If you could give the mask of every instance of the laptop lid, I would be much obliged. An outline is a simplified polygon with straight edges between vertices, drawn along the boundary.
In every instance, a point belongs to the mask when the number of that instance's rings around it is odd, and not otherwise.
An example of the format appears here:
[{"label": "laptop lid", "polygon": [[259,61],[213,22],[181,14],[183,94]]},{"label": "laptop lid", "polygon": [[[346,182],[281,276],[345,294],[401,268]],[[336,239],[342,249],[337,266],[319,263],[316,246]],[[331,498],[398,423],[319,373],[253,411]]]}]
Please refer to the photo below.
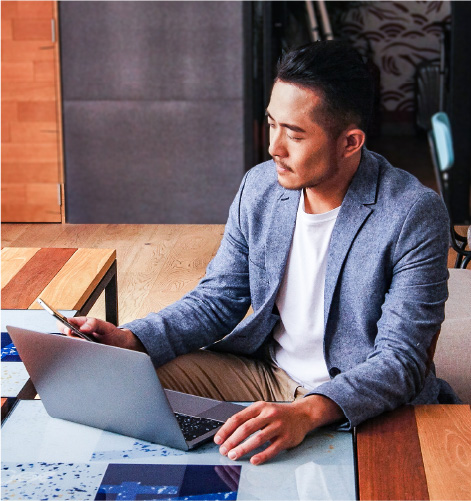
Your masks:
[{"label": "laptop lid", "polygon": [[152,442],[185,450],[189,449],[162,387],[150,358],[147,354],[59,335],[43,333],[7,326],[7,329],[50,417],[60,418]]}]

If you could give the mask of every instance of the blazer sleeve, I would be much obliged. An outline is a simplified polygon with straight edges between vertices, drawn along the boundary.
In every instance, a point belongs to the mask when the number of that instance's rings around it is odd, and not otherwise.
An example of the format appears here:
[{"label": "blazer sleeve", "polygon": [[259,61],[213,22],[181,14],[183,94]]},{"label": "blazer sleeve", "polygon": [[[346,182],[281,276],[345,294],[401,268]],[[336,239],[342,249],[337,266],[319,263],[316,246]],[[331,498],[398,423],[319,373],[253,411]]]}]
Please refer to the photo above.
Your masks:
[{"label": "blazer sleeve", "polygon": [[383,303],[381,316],[377,324],[377,333],[372,351],[365,361],[339,374],[310,393],[326,395],[341,407],[348,421],[348,428],[355,426],[364,420],[412,401],[424,387],[428,363],[427,351],[444,318],[444,305],[448,295],[447,288],[448,273],[447,268],[449,221],[444,205],[437,195],[429,192],[423,195],[414,203],[403,222],[395,248],[393,258],[392,281]]},{"label": "blazer sleeve", "polygon": [[181,355],[209,345],[219,340],[232,331],[237,324],[242,320],[250,305],[250,293],[248,263],[248,245],[240,227],[240,207],[245,185],[249,171],[244,177],[238,192],[230,208],[227,222],[221,244],[216,255],[208,265],[205,276],[195,288],[176,302],[157,313],[151,313],[144,318],[120,326],[129,329],[140,339],[155,365],[159,366]]}]

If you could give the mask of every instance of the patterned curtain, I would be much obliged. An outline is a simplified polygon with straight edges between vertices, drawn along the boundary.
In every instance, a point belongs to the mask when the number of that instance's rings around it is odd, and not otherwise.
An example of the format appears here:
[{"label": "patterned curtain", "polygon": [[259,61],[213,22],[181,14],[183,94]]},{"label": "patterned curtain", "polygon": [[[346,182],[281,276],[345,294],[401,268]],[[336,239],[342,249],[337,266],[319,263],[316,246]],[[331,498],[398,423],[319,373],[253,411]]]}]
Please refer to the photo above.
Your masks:
[{"label": "patterned curtain", "polygon": [[381,78],[381,92],[380,103],[384,121],[413,123],[415,115],[415,78],[417,67],[425,61],[438,60],[440,55],[440,37],[443,31],[443,23],[451,21],[451,6],[449,1],[404,1],[400,2],[380,1],[349,2],[349,7],[338,14],[337,25],[340,37],[351,41],[362,53],[370,55],[380,70]]}]

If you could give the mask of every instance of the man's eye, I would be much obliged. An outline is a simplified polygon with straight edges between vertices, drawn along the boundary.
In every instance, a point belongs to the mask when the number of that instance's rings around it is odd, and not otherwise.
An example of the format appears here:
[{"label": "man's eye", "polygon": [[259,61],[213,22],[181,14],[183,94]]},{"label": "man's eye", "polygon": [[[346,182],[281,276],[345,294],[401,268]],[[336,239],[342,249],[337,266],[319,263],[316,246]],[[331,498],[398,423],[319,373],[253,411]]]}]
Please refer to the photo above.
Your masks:
[{"label": "man's eye", "polygon": [[303,139],[301,137],[297,137],[291,136],[288,134],[287,133],[287,137],[290,139],[294,141],[299,141]]}]

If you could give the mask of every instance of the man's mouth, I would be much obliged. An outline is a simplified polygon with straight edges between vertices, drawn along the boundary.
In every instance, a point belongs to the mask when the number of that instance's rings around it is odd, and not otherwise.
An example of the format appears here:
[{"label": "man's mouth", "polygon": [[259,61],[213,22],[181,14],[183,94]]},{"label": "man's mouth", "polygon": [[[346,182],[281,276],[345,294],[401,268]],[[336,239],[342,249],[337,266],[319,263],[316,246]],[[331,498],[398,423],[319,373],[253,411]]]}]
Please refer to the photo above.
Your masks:
[{"label": "man's mouth", "polygon": [[288,172],[292,172],[292,170],[290,167],[285,164],[281,162],[275,162],[277,168],[277,172],[279,173]]}]

